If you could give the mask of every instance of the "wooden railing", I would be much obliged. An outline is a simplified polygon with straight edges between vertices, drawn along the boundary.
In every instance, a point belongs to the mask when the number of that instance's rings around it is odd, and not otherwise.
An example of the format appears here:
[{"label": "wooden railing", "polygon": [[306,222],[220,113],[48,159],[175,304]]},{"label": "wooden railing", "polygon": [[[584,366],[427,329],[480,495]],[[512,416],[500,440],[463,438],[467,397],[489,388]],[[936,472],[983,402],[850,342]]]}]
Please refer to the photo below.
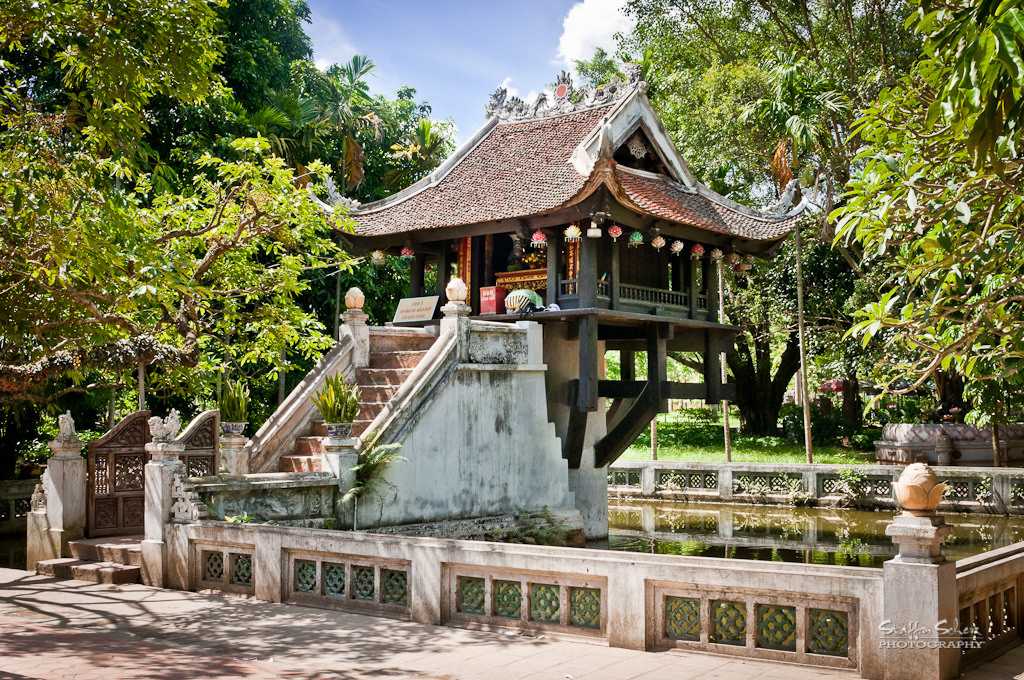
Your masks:
[{"label": "wooden railing", "polygon": [[619,284],[619,291],[620,298],[627,301],[642,302],[660,306],[671,306],[683,308],[689,308],[689,297],[688,292],[654,288],[630,284]]}]

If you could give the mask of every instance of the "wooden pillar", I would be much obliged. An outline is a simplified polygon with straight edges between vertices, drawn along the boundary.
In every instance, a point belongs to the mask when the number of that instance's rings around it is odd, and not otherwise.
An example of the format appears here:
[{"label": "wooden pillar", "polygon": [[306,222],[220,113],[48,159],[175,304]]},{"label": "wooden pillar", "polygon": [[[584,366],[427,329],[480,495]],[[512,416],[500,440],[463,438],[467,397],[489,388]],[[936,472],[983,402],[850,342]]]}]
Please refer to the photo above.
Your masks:
[{"label": "wooden pillar", "polygon": [[720,288],[719,284],[720,268],[716,262],[705,261],[705,278],[706,284],[708,313],[707,318],[709,321],[718,322],[720,318]]},{"label": "wooden pillar", "polygon": [[562,245],[561,234],[556,230],[549,238],[547,248],[547,277],[546,304],[557,304],[558,300],[561,274],[561,249]]},{"label": "wooden pillar", "polygon": [[598,325],[596,316],[583,316],[578,321],[578,344],[579,378],[576,403],[576,408],[581,411],[596,411],[598,406],[598,388],[599,368],[598,345]]},{"label": "wooden pillar", "polygon": [[721,359],[718,336],[706,329],[704,333],[703,378],[706,388],[706,404],[718,404],[721,400]]},{"label": "wooden pillar", "polygon": [[410,297],[421,297],[424,292],[424,278],[426,262],[426,254],[416,254],[410,264]]},{"label": "wooden pillar", "polygon": [[472,283],[470,287],[470,301],[471,309],[473,314],[479,314],[480,306],[480,288],[484,281],[484,256],[485,238],[481,236],[472,237],[471,246],[471,277]]},{"label": "wooden pillar", "polygon": [[647,371],[648,389],[652,391],[653,398],[657,400],[657,412],[668,412],[668,400],[663,387],[667,379],[667,343],[660,330],[659,324],[649,324],[647,328]]},{"label": "wooden pillar", "polygon": [[440,296],[439,301],[442,305],[447,303],[445,291],[448,281],[452,274],[452,267],[456,260],[456,253],[451,250],[448,241],[442,244],[443,250],[437,259],[438,263],[438,268],[436,284],[436,294]]},{"label": "wooden pillar", "polygon": [[697,274],[699,263],[697,259],[683,255],[686,259],[686,265],[688,276],[690,311],[690,318],[693,319],[697,318],[697,299],[698,295]]},{"label": "wooden pillar", "polygon": [[620,268],[620,255],[618,242],[615,240],[610,243],[610,276],[609,287],[610,309],[618,309],[620,295],[619,286],[621,281]]},{"label": "wooden pillar", "polygon": [[584,237],[579,242],[579,272],[577,278],[577,288],[580,308],[593,307],[595,302],[597,282],[597,240]]},{"label": "wooden pillar", "polygon": [[630,381],[635,380],[635,355],[633,351],[624,349],[620,351],[620,372],[621,380],[626,381]]},{"label": "wooden pillar", "polygon": [[670,288],[674,291],[680,292],[684,291],[683,276],[683,271],[685,267],[685,256],[680,256],[672,259],[672,266],[671,283]]},{"label": "wooden pillar", "polygon": [[494,275],[493,256],[493,234],[488,234],[484,236],[484,251],[483,255],[484,261],[483,277],[481,280],[481,285],[488,286],[493,286],[495,281]]}]

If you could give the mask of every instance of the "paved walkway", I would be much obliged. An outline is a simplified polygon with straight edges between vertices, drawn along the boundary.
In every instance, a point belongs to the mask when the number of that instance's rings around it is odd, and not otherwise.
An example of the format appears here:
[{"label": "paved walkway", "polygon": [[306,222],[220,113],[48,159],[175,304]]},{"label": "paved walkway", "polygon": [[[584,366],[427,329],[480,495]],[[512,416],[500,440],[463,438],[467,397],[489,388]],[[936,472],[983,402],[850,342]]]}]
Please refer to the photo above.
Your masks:
[{"label": "paved walkway", "polygon": [[[305,678],[316,679],[405,678],[451,680],[628,680],[685,680],[696,678],[778,680],[808,680],[822,678],[853,680],[853,673],[684,652],[648,653],[617,649],[585,641],[470,631],[311,608],[263,603],[238,598],[155,589],[138,585],[108,586],[39,577],[24,571],[0,569],[0,678],[92,679],[137,678],[164,680],[191,678]],[[985,667],[985,675],[969,676],[974,680],[1008,679],[1024,670],[1024,647],[1019,655],[1004,655],[1002,668]]]}]

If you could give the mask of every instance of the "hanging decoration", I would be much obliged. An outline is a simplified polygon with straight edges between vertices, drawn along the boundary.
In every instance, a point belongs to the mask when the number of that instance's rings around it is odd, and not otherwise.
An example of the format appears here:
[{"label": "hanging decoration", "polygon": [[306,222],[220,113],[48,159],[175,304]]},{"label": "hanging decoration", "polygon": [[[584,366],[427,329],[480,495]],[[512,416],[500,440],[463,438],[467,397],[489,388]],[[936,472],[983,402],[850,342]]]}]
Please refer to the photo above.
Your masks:
[{"label": "hanging decoration", "polygon": [[616,224],[614,224],[609,227],[608,231],[608,235],[612,238],[613,241],[617,241],[618,238],[622,236],[623,232],[622,227]]},{"label": "hanging decoration", "polygon": [[666,243],[666,239],[662,235],[658,234],[651,239],[650,245],[657,251],[660,251],[661,248],[665,247]]},{"label": "hanging decoration", "polygon": [[738,264],[740,260],[740,258],[738,254],[734,252],[731,252],[726,256],[726,260],[729,264],[734,266]]},{"label": "hanging decoration", "polygon": [[410,260],[415,256],[415,252],[410,246],[405,246],[401,249],[400,254],[401,258],[405,260]]},{"label": "hanging decoration", "polygon": [[530,245],[534,248],[542,249],[547,247],[547,237],[545,233],[539,229],[537,229],[532,233]]},{"label": "hanging decoration", "polygon": [[643,158],[647,155],[648,149],[642,137],[639,133],[636,133],[627,140],[627,147],[631,155],[638,160]]},{"label": "hanging decoration", "polygon": [[370,258],[371,264],[378,267],[383,266],[386,262],[386,257],[385,253],[381,250],[375,250],[371,252]]},{"label": "hanging decoration", "polygon": [[711,259],[715,261],[720,261],[723,257],[723,251],[715,247],[710,254]]},{"label": "hanging decoration", "polygon": [[630,235],[628,241],[629,247],[637,247],[641,246],[644,242],[644,237],[641,231],[634,231]]},{"label": "hanging decoration", "polygon": [[695,259],[699,259],[704,256],[705,252],[704,246],[696,242],[691,248],[691,257]]},{"label": "hanging decoration", "polygon": [[575,224],[572,224],[565,229],[564,234],[566,240],[570,242],[574,242],[579,241],[582,237],[582,232],[579,226]]},{"label": "hanging decoration", "polygon": [[610,217],[610,215],[602,210],[592,215],[591,221],[586,233],[587,237],[596,239],[602,237],[603,233],[601,227]]},{"label": "hanging decoration", "polygon": [[678,255],[684,251],[685,247],[684,242],[680,240],[674,240],[669,247],[669,250],[672,255]]}]

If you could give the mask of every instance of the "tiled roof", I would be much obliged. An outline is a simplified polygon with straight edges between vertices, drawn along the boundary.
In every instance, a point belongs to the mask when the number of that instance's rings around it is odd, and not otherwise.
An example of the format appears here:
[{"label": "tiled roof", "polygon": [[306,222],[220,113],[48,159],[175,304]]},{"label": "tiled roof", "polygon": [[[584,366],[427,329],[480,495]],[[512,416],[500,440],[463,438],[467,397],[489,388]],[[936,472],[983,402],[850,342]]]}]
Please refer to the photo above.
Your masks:
[{"label": "tiled roof", "polygon": [[721,199],[715,199],[703,193],[708,189],[700,190],[683,186],[663,176],[637,172],[618,165],[616,169],[616,178],[629,199],[649,214],[664,220],[691,225],[715,233],[747,239],[771,241],[782,237],[792,229],[800,218],[799,214],[778,217],[755,215],[751,211],[729,206]]},{"label": "tiled roof", "polygon": [[[448,170],[442,166],[435,179],[427,179],[387,199],[363,206],[350,213],[356,222],[356,236],[379,237],[509,219],[524,218],[558,208],[576,198],[591,179],[580,174],[571,162],[573,152],[615,107],[614,103],[542,118],[499,122],[484,130],[477,144],[465,150]],[[665,176],[619,166],[608,158],[602,167],[615,169],[603,181],[619,185],[612,190],[639,210],[660,219],[693,226],[713,233],[756,241],[776,241],[793,229],[800,215],[773,216],[761,214],[728,201],[702,185],[684,186]]]},{"label": "tiled roof", "polygon": [[569,162],[573,150],[599,123],[614,105],[610,104],[567,114],[524,121],[498,123],[452,170],[435,184],[405,198],[386,199],[380,204],[365,206],[351,214],[357,223],[356,234],[362,236],[378,236],[529,216],[557,207],[575,195],[583,186],[587,178],[580,175]]}]

